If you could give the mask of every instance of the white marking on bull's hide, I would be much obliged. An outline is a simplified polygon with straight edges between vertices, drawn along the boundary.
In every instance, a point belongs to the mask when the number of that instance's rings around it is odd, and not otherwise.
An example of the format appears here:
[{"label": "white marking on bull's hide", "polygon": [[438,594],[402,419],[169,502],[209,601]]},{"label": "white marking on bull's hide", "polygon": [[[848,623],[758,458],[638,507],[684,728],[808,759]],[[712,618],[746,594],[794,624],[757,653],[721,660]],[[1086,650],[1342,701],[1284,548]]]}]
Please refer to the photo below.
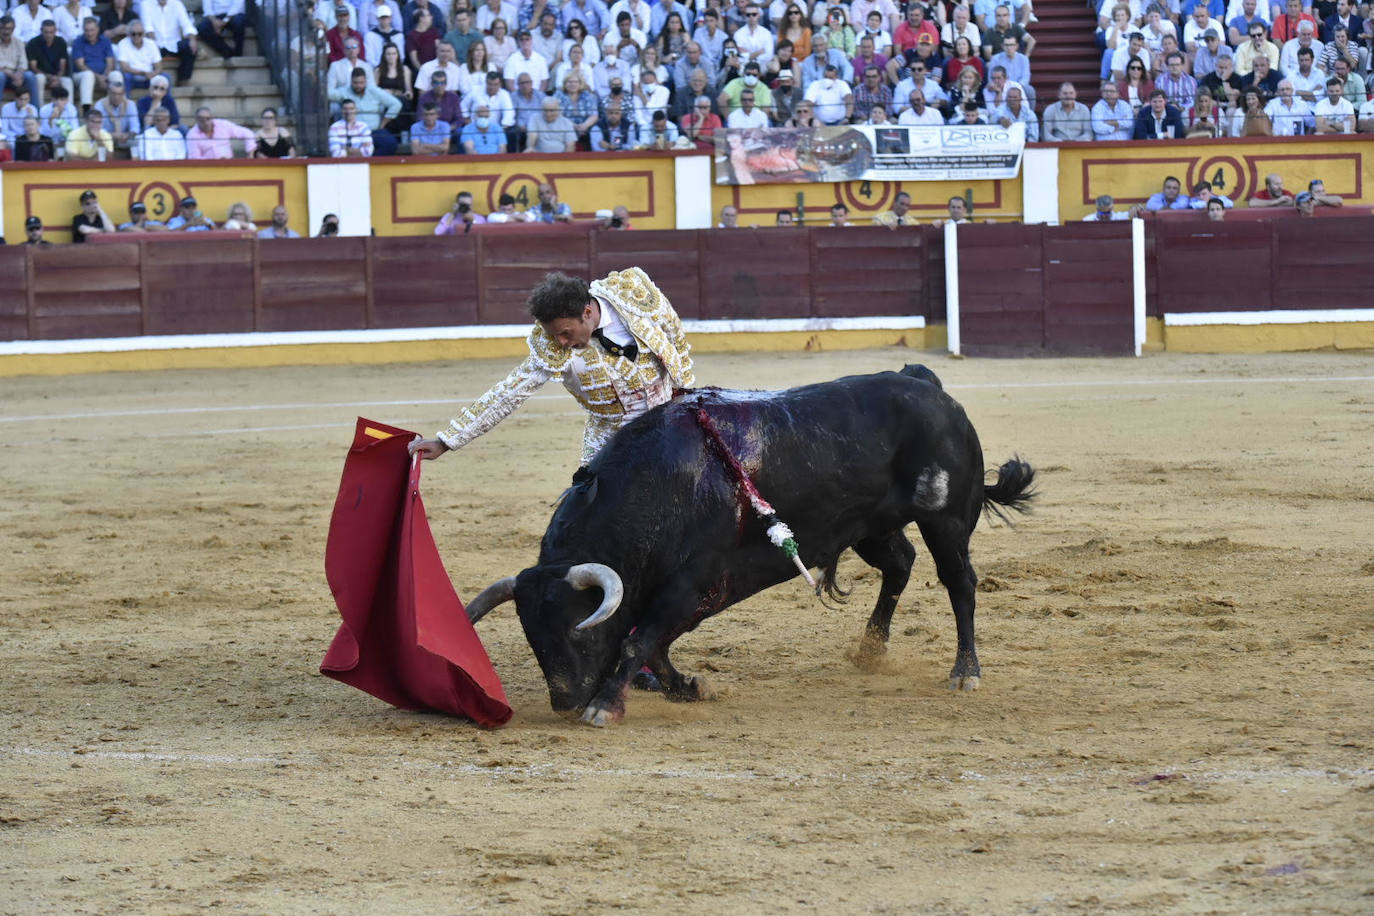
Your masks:
[{"label": "white marking on bull's hide", "polygon": [[937,465],[922,471],[914,485],[913,500],[917,508],[934,511],[944,508],[948,501],[949,473]]}]

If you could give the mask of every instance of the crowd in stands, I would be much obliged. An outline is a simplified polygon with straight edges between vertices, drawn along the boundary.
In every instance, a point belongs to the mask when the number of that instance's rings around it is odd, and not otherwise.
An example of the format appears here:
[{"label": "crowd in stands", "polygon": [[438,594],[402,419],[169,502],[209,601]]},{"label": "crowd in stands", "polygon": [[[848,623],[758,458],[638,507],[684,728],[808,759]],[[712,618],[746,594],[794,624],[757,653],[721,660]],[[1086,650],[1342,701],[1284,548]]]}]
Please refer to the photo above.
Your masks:
[{"label": "crowd in stands", "polygon": [[1374,132],[1374,106],[1368,93],[1370,51],[1374,44],[1374,5],[1347,0],[1228,0],[1160,0],[1144,5],[1138,0],[1104,0],[1099,8],[1098,44],[1102,48],[1101,99],[1091,108],[1091,137],[1050,136],[1046,139],[1088,139],[1115,140],[1194,137],[1283,136]]},{"label": "crowd in stands", "polygon": [[[816,126],[846,124],[1024,124],[1031,142],[1374,132],[1374,105],[1367,88],[1374,31],[1374,4],[1349,0],[1210,0],[1102,0],[1096,39],[1102,50],[1100,96],[1089,108],[1069,82],[1059,87],[1056,98],[1037,101],[1031,80],[1036,41],[1026,29],[1036,21],[1030,0],[951,2],[736,0],[433,0],[306,0],[328,54],[327,89],[334,110],[327,140],[330,156],[421,155],[710,148],[720,127]],[[245,31],[244,0],[205,0],[197,23],[180,0],[113,0],[98,18],[81,0],[21,0],[0,17],[0,78],[10,99],[0,111],[0,158],[212,158],[243,153],[282,157],[297,152],[270,108],[255,132],[202,109],[185,125],[173,91],[192,79],[198,54],[241,55]]]},{"label": "crowd in stands", "polygon": [[295,151],[288,132],[277,127],[275,109],[264,110],[258,132],[216,116],[208,107],[197,108],[188,124],[177,104],[174,90],[191,84],[198,56],[215,55],[228,59],[243,55],[246,27],[244,0],[203,0],[199,22],[194,22],[182,0],[112,0],[99,17],[81,0],[22,0],[4,11],[7,0],[0,0],[0,87],[9,100],[0,107],[0,161],[95,160],[134,158],[156,160],[229,158],[242,153],[263,156],[289,156]]}]

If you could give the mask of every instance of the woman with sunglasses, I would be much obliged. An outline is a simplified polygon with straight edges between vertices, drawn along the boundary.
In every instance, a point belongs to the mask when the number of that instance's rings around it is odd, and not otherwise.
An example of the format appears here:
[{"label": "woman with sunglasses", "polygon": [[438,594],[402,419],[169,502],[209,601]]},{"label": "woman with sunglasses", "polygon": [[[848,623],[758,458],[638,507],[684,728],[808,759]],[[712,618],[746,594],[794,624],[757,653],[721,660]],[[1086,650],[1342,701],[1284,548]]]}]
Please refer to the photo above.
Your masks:
[{"label": "woman with sunglasses", "polygon": [[1133,113],[1138,113],[1141,106],[1148,102],[1149,97],[1154,88],[1153,82],[1147,75],[1144,63],[1138,58],[1132,56],[1127,65],[1125,79],[1117,85],[1122,100],[1127,102],[1131,106]]},{"label": "woman with sunglasses", "polygon": [[787,6],[778,29],[778,39],[788,39],[792,44],[794,57],[800,60],[805,60],[811,53],[812,30],[801,7],[793,2]]}]

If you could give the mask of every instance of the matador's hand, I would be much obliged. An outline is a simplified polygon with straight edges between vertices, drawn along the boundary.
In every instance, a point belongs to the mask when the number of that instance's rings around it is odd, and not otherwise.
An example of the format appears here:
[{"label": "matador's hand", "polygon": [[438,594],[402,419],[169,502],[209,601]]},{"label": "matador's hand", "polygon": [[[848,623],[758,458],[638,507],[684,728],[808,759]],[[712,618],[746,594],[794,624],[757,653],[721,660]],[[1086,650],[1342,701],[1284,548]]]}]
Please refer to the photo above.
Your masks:
[{"label": "matador's hand", "polygon": [[418,436],[408,444],[409,454],[413,456],[419,454],[422,459],[431,460],[437,458],[449,450],[447,446],[439,439],[423,439]]}]

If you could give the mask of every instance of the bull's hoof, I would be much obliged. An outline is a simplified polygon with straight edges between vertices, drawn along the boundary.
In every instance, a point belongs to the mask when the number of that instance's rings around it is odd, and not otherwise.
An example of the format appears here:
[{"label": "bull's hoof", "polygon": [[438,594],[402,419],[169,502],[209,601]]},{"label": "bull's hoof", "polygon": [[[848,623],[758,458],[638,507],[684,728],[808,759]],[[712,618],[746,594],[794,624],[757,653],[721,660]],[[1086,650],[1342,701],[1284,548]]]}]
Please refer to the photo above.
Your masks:
[{"label": "bull's hoof", "polygon": [[949,682],[949,689],[953,691],[966,691],[970,692],[979,689],[980,681],[980,677],[976,675],[970,676],[952,676]]},{"label": "bull's hoof", "polygon": [[676,690],[666,690],[665,695],[669,700],[680,702],[690,702],[715,700],[717,696],[715,692],[704,678],[700,676],[694,676],[688,680],[684,680],[681,688]]},{"label": "bull's hoof", "polygon": [[612,710],[593,705],[586,707],[581,716],[581,721],[585,724],[598,728],[603,728],[619,719],[618,715]]},{"label": "bull's hoof", "polygon": [[888,651],[888,646],[881,638],[867,633],[861,640],[857,648],[850,657],[855,666],[866,673],[875,673],[880,670],[884,658]]}]

